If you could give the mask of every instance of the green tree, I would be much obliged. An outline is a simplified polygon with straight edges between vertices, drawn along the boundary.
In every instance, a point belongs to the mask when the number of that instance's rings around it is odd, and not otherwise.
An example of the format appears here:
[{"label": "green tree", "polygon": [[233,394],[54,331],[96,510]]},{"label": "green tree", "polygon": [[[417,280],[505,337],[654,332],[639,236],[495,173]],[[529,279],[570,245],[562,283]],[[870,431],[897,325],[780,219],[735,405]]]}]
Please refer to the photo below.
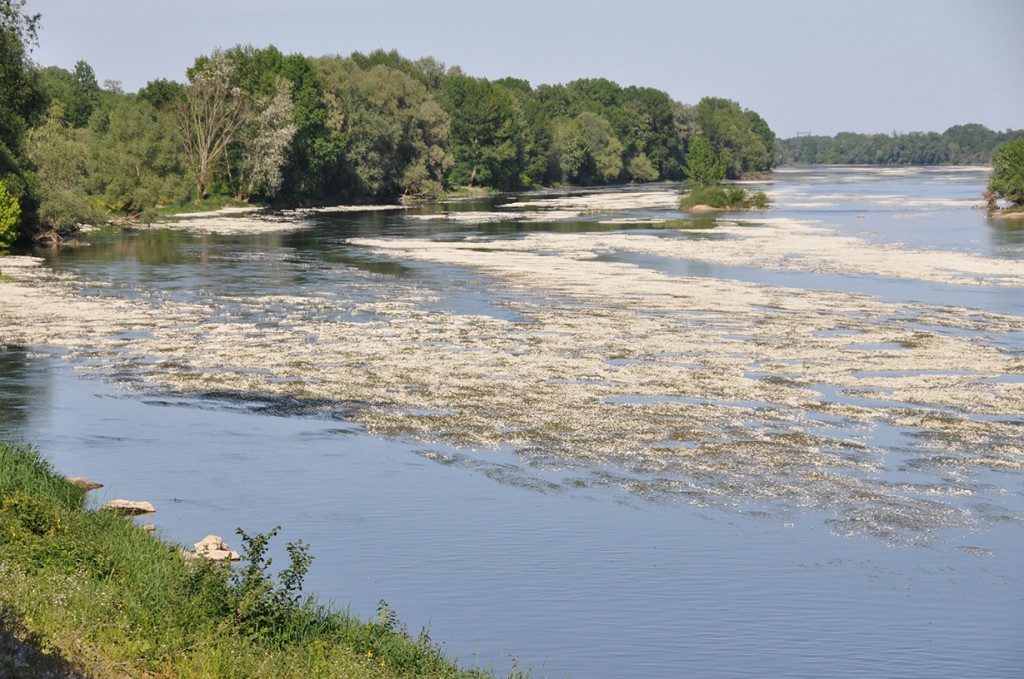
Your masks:
[{"label": "green tree", "polygon": [[90,221],[95,217],[95,210],[86,192],[87,152],[86,130],[72,127],[65,122],[66,114],[61,103],[55,100],[44,124],[32,130],[29,136],[29,156],[37,170],[39,203],[38,218],[41,226],[48,227],[59,234],[66,234],[74,230],[77,224]]},{"label": "green tree", "polygon": [[627,171],[631,179],[636,182],[655,182],[659,177],[658,172],[649,159],[644,153],[640,153],[629,160]]},{"label": "green tree", "polygon": [[774,166],[774,135],[760,117],[743,110],[736,102],[721,98],[705,97],[696,105],[696,118],[702,133],[709,138],[716,152],[726,165],[726,178],[739,180],[745,173],[768,171]]},{"label": "green tree", "polygon": [[690,147],[686,155],[686,170],[687,184],[691,186],[716,186],[726,177],[726,167],[725,163],[716,153],[710,140],[706,137],[698,137],[691,142]]},{"label": "green tree", "polygon": [[993,155],[992,162],[993,171],[990,177],[989,190],[996,197],[1005,199],[1015,206],[1024,206],[1024,137],[1007,142],[997,148]]},{"label": "green tree", "polygon": [[438,101],[451,120],[451,152],[454,160],[450,178],[451,183],[458,185],[480,185],[503,189],[517,188],[524,183],[525,122],[517,100],[507,88],[484,79],[448,73],[438,94]]},{"label": "green tree", "polygon": [[39,83],[38,74],[29,57],[29,50],[35,44],[40,18],[39,14],[29,15],[23,12],[25,0],[0,0],[0,181],[4,182],[7,192],[19,201],[21,218],[20,231],[26,234],[29,225],[34,225],[36,199],[32,192],[34,182],[24,143],[27,129],[42,117],[46,109],[46,99]]},{"label": "green tree", "polygon": [[356,60],[325,56],[314,62],[321,75],[328,109],[328,126],[349,141],[344,154],[349,179],[348,188],[355,198],[394,199],[400,196],[433,196],[441,193],[452,160],[448,152],[450,121],[421,81],[406,72],[381,63],[364,70]]},{"label": "green tree", "polygon": [[611,125],[604,117],[588,111],[580,114],[576,119],[576,123],[579,127],[586,145],[587,152],[592,159],[595,172],[593,180],[604,182],[612,182],[618,179],[622,171],[623,165],[622,159],[623,145],[615,135]]},{"label": "green tree", "polygon": [[97,82],[94,71],[87,62],[80,60],[75,65],[70,86],[69,99],[66,104],[65,117],[70,126],[81,128],[87,125],[92,114],[98,105],[101,91]]},{"label": "green tree", "polygon": [[94,115],[89,127],[88,190],[109,209],[129,214],[142,212],[157,206],[183,202],[188,199],[189,185],[188,170],[174,116],[171,111],[158,109],[145,98],[112,97]]},{"label": "green tree", "polygon": [[296,128],[283,174],[282,188],[279,193],[286,201],[302,203],[320,202],[326,199],[344,195],[345,169],[344,153],[349,141],[342,131],[328,128],[328,111],[322,83],[310,59],[298,54],[287,55],[282,64],[282,75],[292,83],[293,118]]},{"label": "green tree", "polygon": [[138,91],[137,97],[147,102],[156,108],[163,109],[170,107],[174,101],[183,95],[183,86],[179,83],[165,79],[157,79],[148,82],[145,86]]},{"label": "green tree", "polygon": [[5,252],[16,241],[18,234],[18,226],[21,216],[21,208],[16,198],[8,192],[7,188],[3,181],[0,181],[0,252]]}]

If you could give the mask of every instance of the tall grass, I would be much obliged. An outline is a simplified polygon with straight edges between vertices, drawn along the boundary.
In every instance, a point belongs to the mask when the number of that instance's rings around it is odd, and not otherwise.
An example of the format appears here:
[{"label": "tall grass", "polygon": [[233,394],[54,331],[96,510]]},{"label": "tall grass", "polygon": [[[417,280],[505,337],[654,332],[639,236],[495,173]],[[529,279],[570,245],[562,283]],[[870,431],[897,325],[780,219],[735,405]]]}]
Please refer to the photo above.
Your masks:
[{"label": "tall grass", "polygon": [[[65,481],[35,449],[0,443],[0,633],[17,636],[38,650],[65,658],[64,664],[94,677],[491,677],[487,671],[460,668],[424,632],[414,639],[383,601],[376,621],[366,621],[320,604],[314,597],[300,595],[302,579],[312,559],[302,542],[287,545],[292,563],[274,577],[263,554],[276,529],[267,534],[242,534],[245,554],[240,568],[182,558],[179,546],[167,544],[120,516],[84,508],[84,492]],[[0,654],[0,671],[12,661]]]}]

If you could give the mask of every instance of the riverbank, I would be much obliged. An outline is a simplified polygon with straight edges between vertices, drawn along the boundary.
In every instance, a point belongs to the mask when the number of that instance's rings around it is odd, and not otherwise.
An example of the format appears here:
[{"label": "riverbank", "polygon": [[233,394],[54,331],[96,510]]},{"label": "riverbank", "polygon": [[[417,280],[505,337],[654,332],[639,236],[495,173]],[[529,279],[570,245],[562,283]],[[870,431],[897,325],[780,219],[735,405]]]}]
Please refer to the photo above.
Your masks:
[{"label": "riverbank", "polygon": [[66,481],[35,449],[0,442],[0,673],[7,670],[17,676],[67,676],[73,672],[92,677],[132,676],[170,677],[189,676],[282,677],[338,676],[353,677],[488,677],[490,672],[461,668],[423,633],[413,638],[382,600],[377,621],[365,621],[323,605],[300,591],[311,558],[302,542],[288,545],[291,564],[272,577],[264,554],[272,534],[242,535],[243,564],[235,570],[203,559],[186,560],[177,545],[167,544],[125,518],[89,508],[85,491]]}]

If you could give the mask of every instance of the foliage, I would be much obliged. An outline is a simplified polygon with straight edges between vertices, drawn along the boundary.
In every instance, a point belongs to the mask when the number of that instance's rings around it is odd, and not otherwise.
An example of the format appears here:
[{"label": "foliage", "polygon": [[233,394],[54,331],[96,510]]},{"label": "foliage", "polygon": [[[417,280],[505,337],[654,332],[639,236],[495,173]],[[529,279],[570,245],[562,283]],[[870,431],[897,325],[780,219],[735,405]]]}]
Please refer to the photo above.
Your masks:
[{"label": "foliage", "polygon": [[658,180],[658,172],[645,153],[641,153],[630,159],[627,169],[627,171],[632,180],[638,182],[652,182]]},{"label": "foliage", "polygon": [[[37,224],[36,207],[45,195],[43,221],[60,226],[103,217],[96,209],[131,215],[159,211],[210,195],[288,206],[435,197],[457,186],[498,191],[546,185],[682,180],[685,152],[694,138],[707,137],[731,176],[771,168],[775,137],[759,115],[725,99],[708,99],[689,107],[652,88],[624,86],[601,77],[533,88],[526,80],[474,78],[429,57],[413,61],[392,50],[315,58],[242,44],[195,58],[186,84],[153,79],[135,95],[125,95],[113,82],[102,91],[90,66],[82,60],[70,71],[53,67],[37,70],[26,56],[38,19],[24,16],[19,0],[0,0],[4,21],[0,85],[20,95],[0,102],[0,177],[20,203],[23,222]],[[34,162],[27,157],[26,132],[32,128]],[[59,120],[41,115],[58,104],[63,112]]]},{"label": "foliage", "polygon": [[707,137],[698,137],[692,141],[686,156],[686,167],[685,172],[687,179],[686,184],[690,186],[706,187],[719,185],[726,175],[726,164],[715,152],[711,142]]},{"label": "foliage", "polygon": [[93,117],[89,129],[88,183],[85,188],[108,209],[124,214],[135,214],[152,210],[159,206],[184,202],[188,197],[190,183],[187,178],[187,166],[174,117],[170,111],[158,109],[147,98],[109,97]]},{"label": "foliage", "polygon": [[751,111],[742,109],[737,102],[720,98],[704,97],[695,108],[696,121],[702,131],[710,140],[718,156],[724,161],[726,168],[725,176],[730,179],[740,179],[744,174],[768,171],[774,167],[774,134],[760,116]]},{"label": "foliage", "polygon": [[17,237],[17,227],[20,220],[21,212],[20,206],[16,198],[10,194],[4,182],[0,180],[0,253],[6,251],[15,241]]},{"label": "foliage", "polygon": [[234,67],[223,52],[215,51],[211,57],[201,60],[192,70],[192,83],[184,88],[183,96],[175,102],[175,111],[185,150],[195,180],[198,196],[203,199],[207,195],[215,165],[226,153],[236,134],[246,120],[248,101],[236,82],[234,76]]},{"label": "foliage", "polygon": [[1006,200],[1015,206],[1024,205],[1024,137],[1004,143],[998,147],[993,155],[992,162],[993,171],[990,177],[988,189],[998,197]]},{"label": "foliage", "polygon": [[[413,639],[385,604],[377,621],[363,621],[299,595],[311,558],[301,541],[288,546],[290,565],[279,573],[276,584],[269,574],[268,544],[278,529],[264,535],[243,535],[245,557],[238,570],[202,559],[187,561],[176,546],[166,544],[126,519],[108,512],[83,510],[84,491],[66,482],[33,448],[0,443],[0,640],[12,631],[35,647],[66,658],[65,675],[74,672],[88,676],[377,677],[485,677],[486,672],[459,669],[425,633]],[[0,668],[5,660],[0,643]]]},{"label": "foliage", "polygon": [[445,79],[438,94],[438,102],[451,119],[451,149],[453,164],[449,182],[455,185],[482,185],[502,189],[512,189],[523,185],[524,122],[518,101],[507,88],[484,79],[450,74]]},{"label": "foliage", "polygon": [[705,206],[722,210],[763,210],[769,208],[769,202],[765,193],[761,191],[752,193],[740,187],[733,187],[717,185],[706,185],[696,187],[681,199],[678,207],[683,211],[691,210],[698,206]]},{"label": "foliage", "polygon": [[988,165],[991,161],[993,152],[1001,144],[1013,139],[1024,138],[1024,130],[993,131],[980,124],[965,124],[951,127],[941,134],[934,132],[914,132],[902,134],[864,134],[841,132],[833,137],[805,135],[782,140],[780,146],[783,162],[789,164],[919,165]]},{"label": "foliage", "polygon": [[45,123],[31,131],[29,138],[29,156],[35,168],[39,183],[38,196],[39,200],[38,217],[40,224],[63,235],[74,231],[77,224],[93,220],[95,210],[86,192],[86,170],[88,149],[85,130],[72,127],[66,122],[67,118],[60,101],[54,101]]},{"label": "foliage", "polygon": [[328,126],[348,141],[344,156],[355,198],[366,196],[375,199],[392,200],[400,196],[436,196],[441,193],[452,159],[447,150],[451,122],[421,82],[401,71],[379,63],[364,71],[353,58],[324,57],[314,62],[323,80],[328,110]]},{"label": "foliage", "polygon": [[135,97],[146,102],[158,109],[163,109],[169,106],[183,94],[183,86],[179,83],[165,79],[156,79],[148,82],[147,85],[140,89]]},{"label": "foliage", "polygon": [[46,109],[46,99],[39,82],[38,74],[29,57],[29,50],[36,42],[40,16],[23,13],[25,0],[0,0],[0,179],[6,186],[7,192],[19,201],[21,213],[20,235],[26,235],[34,224],[36,201],[34,193],[35,179],[32,174],[24,143],[27,130],[41,119]]},{"label": "foliage", "polygon": [[283,168],[287,160],[287,155],[296,132],[296,127],[293,120],[294,112],[291,82],[279,76],[275,84],[276,93],[257,104],[258,112],[247,121],[240,134],[243,149],[240,166],[239,197],[246,198],[255,195],[271,198],[276,195],[283,181]]},{"label": "foliage", "polygon": [[243,566],[231,575],[231,592],[235,624],[243,632],[259,638],[266,638],[277,642],[289,640],[289,621],[303,608],[303,601],[300,595],[303,580],[313,559],[308,553],[309,546],[300,541],[286,545],[291,564],[279,574],[280,584],[276,584],[267,571],[273,560],[265,556],[271,539],[279,532],[281,526],[277,526],[268,533],[249,535],[239,527],[236,531],[243,541]]}]

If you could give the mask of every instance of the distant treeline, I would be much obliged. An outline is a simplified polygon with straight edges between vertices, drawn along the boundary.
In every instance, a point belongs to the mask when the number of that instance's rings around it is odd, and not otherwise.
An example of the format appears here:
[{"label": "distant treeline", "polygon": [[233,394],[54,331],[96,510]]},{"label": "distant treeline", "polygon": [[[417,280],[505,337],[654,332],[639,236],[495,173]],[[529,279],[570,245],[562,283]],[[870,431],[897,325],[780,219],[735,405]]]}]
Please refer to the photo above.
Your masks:
[{"label": "distant treeline", "polygon": [[689,141],[701,136],[710,139],[730,178],[772,169],[776,158],[775,135],[762,118],[733,101],[709,97],[692,106],[677,102],[658,89],[620,85],[602,78],[533,87],[525,79],[478,79],[428,57],[413,61],[393,52],[313,57],[241,45],[196,58],[183,83],[154,79],[136,93],[125,93],[115,81],[98,85],[93,69],[82,60],[71,70],[35,66],[27,56],[39,19],[18,13],[23,0],[0,0],[0,84],[6,100],[0,107],[0,180],[22,205],[22,222],[60,229],[110,213],[131,214],[217,195],[278,205],[305,205],[431,197],[465,186],[507,190],[538,186],[579,185],[683,179]]},{"label": "distant treeline", "polygon": [[914,132],[903,134],[863,134],[842,132],[833,137],[825,136],[801,136],[778,140],[781,164],[853,164],[878,165],[990,165],[993,152],[1000,144],[1013,139],[1024,138],[1024,130],[993,131],[980,124],[966,124],[951,127],[941,134],[934,132]]}]

